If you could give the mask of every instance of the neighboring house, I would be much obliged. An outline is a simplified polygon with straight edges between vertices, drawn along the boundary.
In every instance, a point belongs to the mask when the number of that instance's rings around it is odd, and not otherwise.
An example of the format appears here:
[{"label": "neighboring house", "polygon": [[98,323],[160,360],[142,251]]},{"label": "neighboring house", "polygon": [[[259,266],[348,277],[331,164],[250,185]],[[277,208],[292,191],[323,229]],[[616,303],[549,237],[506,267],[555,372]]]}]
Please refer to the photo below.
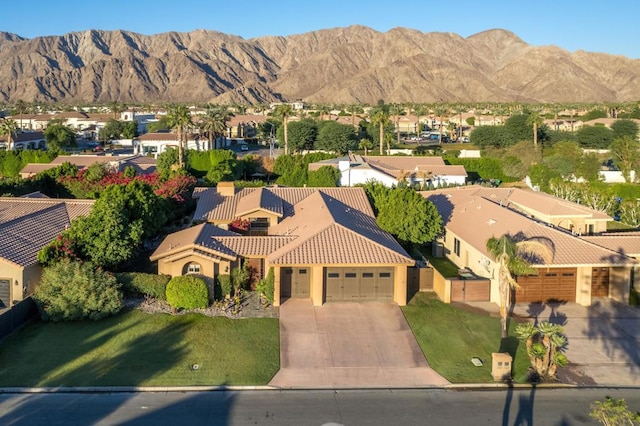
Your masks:
[{"label": "neighboring house", "polygon": [[106,163],[108,168],[117,172],[123,172],[127,166],[133,167],[138,175],[143,174],[150,174],[156,171],[157,167],[157,160],[149,157],[138,155],[119,156],[99,155],[69,155],[67,156],[59,156],[49,163],[29,163],[21,170],[20,175],[23,178],[28,178],[46,170],[57,167],[67,162],[75,165],[80,169],[85,168],[95,163]]},{"label": "neighboring house", "polygon": [[405,181],[413,185],[430,185],[436,187],[455,185],[465,185],[467,174],[463,166],[459,165],[446,165],[441,157],[416,157],[394,156],[364,156],[351,154],[347,156],[334,159],[325,160],[309,164],[309,170],[314,171],[323,166],[331,166],[337,168],[340,172],[340,186],[353,186],[365,183],[372,180],[379,182],[389,187],[396,185],[400,182]]},{"label": "neighboring house", "polygon": [[41,197],[41,194],[34,194],[33,197],[0,197],[0,233],[2,237],[0,241],[0,309],[9,307],[32,293],[41,276],[41,267],[37,260],[37,252],[52,241],[63,231],[68,228],[72,220],[79,216],[88,215],[95,200],[50,199]]},{"label": "neighboring house", "polygon": [[[515,291],[515,302],[531,302],[552,300],[567,301],[589,306],[598,297],[608,297],[627,304],[632,280],[638,280],[637,261],[619,248],[594,243],[595,237],[583,238],[550,222],[566,224],[565,220],[575,221],[574,232],[578,227],[578,222],[587,227],[592,219],[595,230],[604,219],[599,212],[593,211],[588,219],[582,207],[560,200],[556,203],[536,193],[474,187],[454,188],[423,192],[423,196],[434,203],[443,217],[445,233],[434,246],[434,254],[446,256],[460,268],[467,268],[477,275],[490,279],[490,285],[484,299],[499,304],[498,276],[497,265],[491,258],[486,248],[486,243],[489,238],[508,234],[516,238],[534,239],[546,245],[551,255],[549,263],[541,264],[532,258],[531,262],[538,272],[535,276],[517,277],[519,289]],[[444,288],[439,294],[445,299],[450,296]]]},{"label": "neighboring house", "polygon": [[[154,132],[141,135],[133,139],[133,145],[134,153],[143,155],[152,154],[156,157],[168,148],[173,148],[178,149],[178,141],[176,133],[164,132]],[[200,135],[195,134],[187,136],[187,149],[202,151],[207,151],[214,148],[210,146],[208,137]]]},{"label": "neighboring house", "polygon": [[267,117],[260,115],[250,115],[245,114],[241,115],[234,115],[226,124],[226,131],[225,136],[230,139],[255,139],[258,135],[258,129],[260,124],[267,121]]},{"label": "neighboring house", "polygon": [[20,132],[13,135],[11,146],[8,146],[8,135],[0,135],[0,149],[22,150],[23,149],[46,149],[46,141],[43,132]]},{"label": "neighboring house", "polygon": [[[158,272],[174,276],[197,273],[211,281],[219,274],[229,274],[232,269],[244,264],[252,268],[259,277],[264,277],[270,268],[274,268],[275,284],[274,305],[279,306],[286,298],[309,298],[317,306],[329,301],[356,301],[371,300],[395,302],[399,305],[407,304],[407,268],[416,263],[391,235],[379,228],[365,192],[363,188],[291,188],[277,187],[247,188],[236,191],[232,183],[222,182],[217,188],[199,189],[193,193],[199,199],[193,221],[204,223],[168,236],[151,256],[151,260],[158,262]],[[239,220],[248,224],[247,236],[228,231],[230,223]]]}]

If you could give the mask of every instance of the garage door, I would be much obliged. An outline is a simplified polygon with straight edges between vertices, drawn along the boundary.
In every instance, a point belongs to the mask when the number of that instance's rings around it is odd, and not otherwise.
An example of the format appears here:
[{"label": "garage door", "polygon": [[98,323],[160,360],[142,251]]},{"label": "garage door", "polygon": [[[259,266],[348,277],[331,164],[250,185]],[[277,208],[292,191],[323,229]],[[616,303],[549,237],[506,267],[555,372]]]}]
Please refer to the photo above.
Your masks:
[{"label": "garage door", "polygon": [[2,279],[0,279],[0,309],[9,307],[10,305],[10,280]]},{"label": "garage door", "polygon": [[325,273],[325,301],[393,301],[394,279],[393,268],[326,268]]},{"label": "garage door", "polygon": [[574,302],[576,289],[576,268],[557,268],[555,269],[538,269],[538,276],[529,276],[517,277],[517,281],[520,287],[515,293],[515,302],[544,302],[553,299]]},{"label": "garage door", "polygon": [[593,267],[592,270],[591,293],[591,297],[609,297],[609,267]]},{"label": "garage door", "polygon": [[309,268],[282,268],[281,275],[281,298],[310,298],[310,285]]}]

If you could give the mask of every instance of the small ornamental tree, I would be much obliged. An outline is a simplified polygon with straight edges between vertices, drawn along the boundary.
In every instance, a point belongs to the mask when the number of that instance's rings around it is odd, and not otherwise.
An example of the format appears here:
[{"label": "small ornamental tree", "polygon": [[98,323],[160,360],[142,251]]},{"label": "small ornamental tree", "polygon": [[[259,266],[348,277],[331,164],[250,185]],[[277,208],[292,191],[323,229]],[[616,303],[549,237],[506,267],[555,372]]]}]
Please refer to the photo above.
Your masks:
[{"label": "small ornamental tree", "polygon": [[205,309],[208,305],[208,289],[204,279],[188,275],[184,276],[173,277],[166,286],[166,300],[174,309]]},{"label": "small ornamental tree", "polygon": [[640,413],[631,411],[628,407],[626,401],[623,399],[616,399],[606,396],[604,401],[596,401],[590,405],[591,410],[589,414],[590,416],[606,426],[632,426],[640,423]]},{"label": "small ornamental tree", "polygon": [[563,328],[559,325],[544,321],[535,326],[530,323],[525,323],[517,325],[515,331],[517,336],[526,346],[527,354],[529,355],[531,366],[538,379],[555,379],[556,375],[557,367],[563,367],[567,365],[568,361],[566,356],[563,352],[567,345],[567,340],[563,334]]},{"label": "small ornamental tree", "polygon": [[259,293],[263,295],[266,300],[269,304],[273,304],[274,300],[274,284],[275,280],[273,268],[270,268],[265,278],[261,279],[258,283],[256,289]]},{"label": "small ornamental tree", "polygon": [[39,309],[42,319],[46,321],[68,321],[85,319],[98,320],[118,312],[121,307],[121,294],[119,290],[119,285],[115,277],[99,268],[95,268],[91,263],[62,259],[61,261],[49,267],[44,268],[40,284],[35,290],[34,297]]}]

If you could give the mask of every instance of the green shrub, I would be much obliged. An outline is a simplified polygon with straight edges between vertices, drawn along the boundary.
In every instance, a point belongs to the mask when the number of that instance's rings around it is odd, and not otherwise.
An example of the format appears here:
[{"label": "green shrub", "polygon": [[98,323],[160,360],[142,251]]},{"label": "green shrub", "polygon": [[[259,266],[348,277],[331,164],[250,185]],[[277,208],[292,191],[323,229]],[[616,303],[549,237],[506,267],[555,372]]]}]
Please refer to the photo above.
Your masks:
[{"label": "green shrub", "polygon": [[231,278],[232,286],[234,290],[234,294],[237,294],[239,289],[248,289],[250,283],[249,282],[250,274],[245,264],[240,268],[234,268],[231,272]]},{"label": "green shrub", "polygon": [[171,277],[167,275],[161,275],[145,273],[132,272],[130,273],[122,273],[116,274],[116,278],[121,285],[123,291],[127,294],[140,294],[162,300],[166,300],[166,287]]},{"label": "green shrub", "polygon": [[216,300],[221,300],[228,296],[230,296],[233,289],[232,281],[230,275],[225,275],[221,274],[216,277],[216,291],[214,296]]},{"label": "green shrub", "polygon": [[205,281],[201,278],[190,275],[173,277],[166,286],[166,300],[173,308],[194,309],[205,309],[208,305],[208,290]]},{"label": "green shrub", "polygon": [[275,281],[273,268],[270,268],[265,278],[260,280],[256,286],[256,290],[264,296],[271,305],[274,301],[274,281]]},{"label": "green shrub", "polygon": [[64,259],[54,265],[44,268],[40,284],[36,289],[34,297],[39,309],[42,319],[46,321],[68,321],[85,319],[98,320],[116,313],[120,310],[122,302],[118,282],[112,274],[95,267],[90,262],[81,262]]}]

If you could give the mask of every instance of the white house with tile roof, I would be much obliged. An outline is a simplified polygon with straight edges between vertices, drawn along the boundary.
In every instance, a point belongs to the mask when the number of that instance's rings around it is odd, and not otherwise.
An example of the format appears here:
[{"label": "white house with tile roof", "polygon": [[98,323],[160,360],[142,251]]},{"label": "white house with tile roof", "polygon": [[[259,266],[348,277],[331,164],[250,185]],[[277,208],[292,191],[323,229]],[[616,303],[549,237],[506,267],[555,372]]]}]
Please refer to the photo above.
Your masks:
[{"label": "white house with tile roof", "polygon": [[0,308],[9,307],[32,293],[41,276],[41,267],[37,259],[37,253],[68,227],[75,217],[88,215],[95,200],[57,199],[42,198],[40,194],[33,194],[33,197],[0,197],[0,235],[2,236],[0,244]]},{"label": "white house with tile roof", "polygon": [[[231,269],[243,264],[250,266],[262,277],[273,267],[275,279],[275,306],[288,298],[309,298],[317,306],[329,301],[359,301],[370,300],[394,302],[401,306],[407,304],[407,266],[413,266],[415,262],[391,235],[379,228],[365,192],[363,188],[291,188],[277,187],[247,188],[236,191],[232,183],[221,183],[218,187],[196,190],[194,196],[199,200],[193,220],[202,224],[168,236],[151,256],[151,260],[158,262],[158,272],[176,276],[196,270],[210,280],[220,274],[228,274]],[[228,231],[229,224],[237,220],[245,220],[250,225],[246,236]]]},{"label": "white house with tile roof", "polygon": [[[491,279],[489,301],[499,303],[497,268],[486,248],[486,240],[508,234],[518,239],[533,239],[543,243],[549,248],[551,259],[547,264],[537,259],[530,260],[539,273],[535,276],[518,277],[519,288],[515,293],[515,302],[531,302],[553,299],[575,302],[588,307],[596,297],[608,297],[627,304],[631,280],[639,274],[635,271],[638,261],[612,244],[594,243],[596,238],[582,238],[576,233],[545,220],[545,218],[574,217],[587,221],[583,208],[576,205],[574,211],[561,200],[556,209],[550,200],[545,199],[546,205],[542,205],[536,193],[520,194],[519,203],[509,201],[511,197],[499,196],[494,189],[474,187],[435,190],[421,193],[434,203],[443,217],[446,232],[438,241],[443,250],[443,254],[460,268],[468,268],[476,274]],[[595,221],[600,220],[598,212],[591,212]],[[556,212],[555,216],[548,216],[549,212]]]},{"label": "white house with tile roof", "polygon": [[364,184],[372,180],[383,184],[388,187],[397,186],[400,182],[405,181],[412,185],[422,185],[429,184],[433,187],[465,185],[467,174],[463,166],[459,165],[447,165],[441,157],[377,156],[364,156],[351,154],[347,156],[334,159],[325,160],[309,164],[309,170],[314,171],[323,166],[329,166],[337,168],[340,172],[340,186],[354,186]]}]

